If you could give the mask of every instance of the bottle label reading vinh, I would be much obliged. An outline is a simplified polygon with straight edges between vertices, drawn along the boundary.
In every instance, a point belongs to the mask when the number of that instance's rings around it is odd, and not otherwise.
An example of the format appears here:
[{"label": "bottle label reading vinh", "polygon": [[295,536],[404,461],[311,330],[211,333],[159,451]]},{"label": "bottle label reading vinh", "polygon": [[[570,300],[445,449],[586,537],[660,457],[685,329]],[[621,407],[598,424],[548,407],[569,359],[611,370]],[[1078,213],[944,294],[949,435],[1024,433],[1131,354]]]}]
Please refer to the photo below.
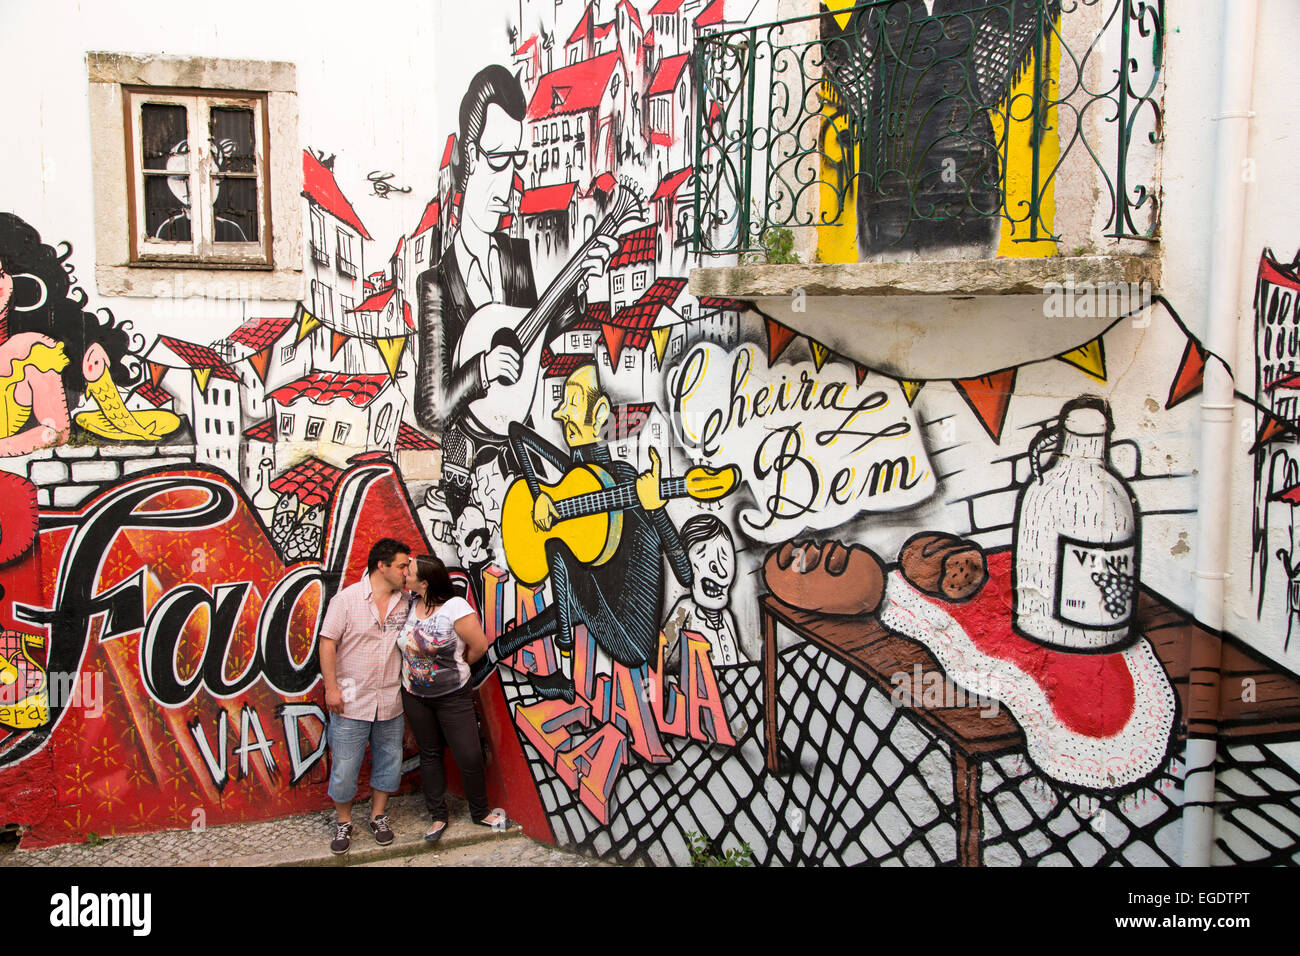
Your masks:
[{"label": "bottle label reading vinh", "polygon": [[1111,629],[1126,626],[1132,617],[1138,580],[1136,543],[1134,538],[1106,544],[1079,541],[1062,535],[1058,543],[1057,590],[1054,607],[1055,615],[1062,621],[1082,628]]}]

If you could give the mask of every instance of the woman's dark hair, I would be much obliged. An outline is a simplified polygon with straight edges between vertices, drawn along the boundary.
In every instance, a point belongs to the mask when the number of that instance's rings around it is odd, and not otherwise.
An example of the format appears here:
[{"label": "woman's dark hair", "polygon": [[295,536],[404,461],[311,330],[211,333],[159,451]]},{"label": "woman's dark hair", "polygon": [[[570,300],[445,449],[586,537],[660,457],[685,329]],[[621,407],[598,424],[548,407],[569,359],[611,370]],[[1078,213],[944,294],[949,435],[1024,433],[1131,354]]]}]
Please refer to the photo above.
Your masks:
[{"label": "woman's dark hair", "polygon": [[430,555],[413,556],[416,578],[427,585],[427,590],[423,600],[426,607],[439,605],[452,598],[458,596],[444,563],[438,557]]},{"label": "woman's dark hair", "polygon": [[470,147],[478,145],[485,126],[488,107],[494,103],[502,108],[511,119],[523,121],[527,108],[527,101],[518,78],[503,66],[494,64],[486,67],[473,77],[462,100],[460,111],[460,135],[455,152],[454,174],[458,190],[463,192],[468,171],[468,156]]},{"label": "woman's dark hair", "polygon": [[31,279],[15,279],[13,296],[5,332],[9,336],[24,332],[40,333],[62,343],[69,362],[61,375],[69,410],[75,407],[87,384],[82,373],[83,356],[91,344],[99,343],[110,359],[109,371],[116,385],[128,386],[134,383],[139,373],[138,362],[129,368],[122,360],[133,352],[129,322],[116,322],[110,310],[101,307],[97,313],[85,310],[87,295],[75,282],[70,258],[73,247],[62,241],[58,249],[42,243],[38,231],[14,214],[0,212],[0,267],[12,276],[25,274],[36,276],[45,287],[45,300],[39,307],[19,310],[41,301],[39,285]]}]

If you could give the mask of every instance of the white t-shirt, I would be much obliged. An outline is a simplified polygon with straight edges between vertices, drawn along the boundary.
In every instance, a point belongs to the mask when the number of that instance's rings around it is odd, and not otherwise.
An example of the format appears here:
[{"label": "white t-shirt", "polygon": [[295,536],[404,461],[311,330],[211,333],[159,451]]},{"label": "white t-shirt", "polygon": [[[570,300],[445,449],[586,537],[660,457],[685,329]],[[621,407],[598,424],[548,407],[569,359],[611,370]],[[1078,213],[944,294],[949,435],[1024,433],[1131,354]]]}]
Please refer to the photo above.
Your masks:
[{"label": "white t-shirt", "polygon": [[402,685],[408,692],[418,696],[435,697],[459,690],[469,680],[469,666],[464,659],[465,643],[454,630],[454,624],[464,617],[475,613],[467,601],[460,597],[451,597],[424,620],[417,618],[417,610],[423,610],[422,601],[415,601],[397,638],[397,644],[402,656]]}]

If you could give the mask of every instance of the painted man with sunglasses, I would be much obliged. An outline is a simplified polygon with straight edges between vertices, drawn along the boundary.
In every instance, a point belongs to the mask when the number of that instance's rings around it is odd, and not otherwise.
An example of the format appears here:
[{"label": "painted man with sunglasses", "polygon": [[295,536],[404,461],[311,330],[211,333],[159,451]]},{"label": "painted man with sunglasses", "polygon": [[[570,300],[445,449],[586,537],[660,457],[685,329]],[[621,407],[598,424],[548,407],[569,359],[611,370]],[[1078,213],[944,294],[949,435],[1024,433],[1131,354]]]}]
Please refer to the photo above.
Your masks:
[{"label": "painted man with sunglasses", "polygon": [[[526,165],[527,151],[520,148],[527,102],[518,79],[504,67],[493,64],[475,75],[462,101],[454,171],[457,190],[461,193],[459,220],[438,265],[420,277],[421,347],[418,381],[417,415],[426,428],[435,428],[442,417],[444,488],[449,511],[458,518],[470,501],[473,468],[503,454],[507,439],[478,430],[465,412],[468,405],[485,395],[492,381],[516,382],[521,370],[521,353],[510,344],[497,344],[489,350],[454,360],[462,334],[473,312],[492,302],[530,309],[538,303],[528,240],[514,238],[499,229],[501,218],[508,214],[515,177]],[[617,243],[595,243],[588,254],[587,274],[601,275]],[[560,324],[577,319],[585,309],[585,280],[574,293]]]}]

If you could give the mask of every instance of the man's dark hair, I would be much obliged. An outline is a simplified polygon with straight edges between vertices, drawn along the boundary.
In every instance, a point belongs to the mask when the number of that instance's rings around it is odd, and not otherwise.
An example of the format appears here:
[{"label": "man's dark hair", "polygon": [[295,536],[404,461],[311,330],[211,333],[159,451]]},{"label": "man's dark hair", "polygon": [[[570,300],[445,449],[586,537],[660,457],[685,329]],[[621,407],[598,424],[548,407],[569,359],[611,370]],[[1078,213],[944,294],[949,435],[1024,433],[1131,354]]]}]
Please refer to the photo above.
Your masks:
[{"label": "man's dark hair", "polygon": [[409,555],[412,549],[406,544],[393,538],[382,538],[371,547],[368,558],[367,573],[373,573],[378,567],[380,563],[390,564],[395,560],[397,555],[404,553]]},{"label": "man's dark hair", "polygon": [[484,129],[488,107],[494,103],[502,108],[511,119],[522,121],[527,109],[527,101],[519,79],[504,66],[494,64],[484,68],[471,81],[460,106],[460,134],[458,139],[454,166],[457,188],[463,191],[468,171],[469,147],[478,145]]},{"label": "man's dark hair", "polygon": [[714,515],[708,514],[699,514],[690,519],[681,527],[680,538],[684,548],[688,551],[697,544],[719,537],[725,537],[735,545],[730,529]]}]

